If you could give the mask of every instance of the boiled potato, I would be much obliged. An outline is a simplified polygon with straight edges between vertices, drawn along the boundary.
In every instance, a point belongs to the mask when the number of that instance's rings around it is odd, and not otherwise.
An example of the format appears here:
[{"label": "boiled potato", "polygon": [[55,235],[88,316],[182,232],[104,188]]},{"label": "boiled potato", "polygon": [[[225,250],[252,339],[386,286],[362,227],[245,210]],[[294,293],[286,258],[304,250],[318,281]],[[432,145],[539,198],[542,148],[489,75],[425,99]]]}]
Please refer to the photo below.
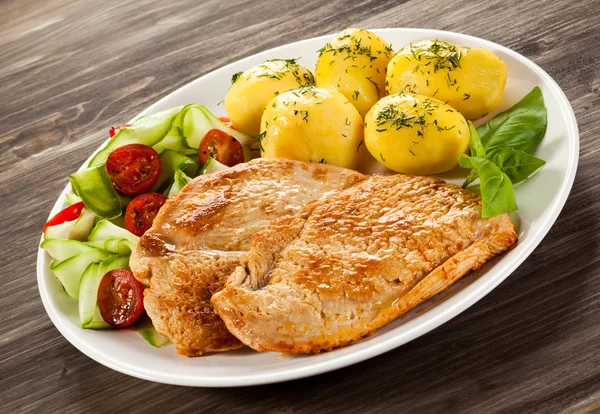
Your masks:
[{"label": "boiled potato", "polygon": [[470,132],[466,121],[462,114],[448,105],[438,100],[421,95],[405,93],[386,96],[374,105],[365,118],[365,144],[370,153],[385,166],[397,172],[420,175],[434,174],[447,171],[457,166],[459,156],[467,151],[470,140]]},{"label": "boiled potato", "polygon": [[472,120],[480,118],[490,112],[500,104],[507,78],[507,66],[499,57],[485,47],[469,48],[438,40],[427,40],[403,48],[393,57],[388,66],[386,86],[389,95],[405,91],[429,96],[450,104],[453,108],[457,109],[468,119]]},{"label": "boiled potato", "polygon": [[385,95],[385,77],[387,66],[392,56],[393,52],[389,44],[375,34],[362,29],[346,29],[335,37],[320,50],[316,66],[315,76],[316,86],[340,92],[355,106],[363,117],[378,100]]},{"label": "boiled potato", "polygon": [[311,72],[303,66],[298,65],[294,59],[273,59],[251,68],[242,73],[235,74],[232,79],[232,85],[225,98],[225,107],[234,128],[252,136],[258,136],[263,111],[267,104],[274,96],[291,89],[314,84],[314,78]]},{"label": "boiled potato", "polygon": [[339,92],[313,87],[305,87],[284,92],[273,99],[267,106],[262,116],[261,131],[259,135],[261,155],[266,158],[282,158],[335,165],[348,168],[355,168],[364,150],[362,118],[356,108]]}]

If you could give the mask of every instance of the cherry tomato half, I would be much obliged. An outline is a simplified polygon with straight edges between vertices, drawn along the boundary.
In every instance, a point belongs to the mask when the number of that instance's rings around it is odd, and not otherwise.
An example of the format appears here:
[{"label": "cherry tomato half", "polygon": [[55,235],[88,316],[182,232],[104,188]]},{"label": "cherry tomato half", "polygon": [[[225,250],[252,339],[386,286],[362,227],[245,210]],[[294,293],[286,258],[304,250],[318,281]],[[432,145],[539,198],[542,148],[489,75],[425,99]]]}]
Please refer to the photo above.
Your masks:
[{"label": "cherry tomato half", "polygon": [[102,318],[111,326],[117,328],[122,328],[130,325],[136,321],[142,314],[144,310],[143,301],[143,286],[133,275],[131,271],[124,269],[113,269],[104,275],[99,286],[97,296],[98,305]]},{"label": "cherry tomato half", "polygon": [[157,152],[151,147],[141,144],[129,144],[117,148],[110,153],[106,162],[106,167],[111,180],[118,191],[126,195],[133,196],[141,194],[151,189],[158,179],[160,175],[162,167],[160,158]]},{"label": "cherry tomato half", "polygon": [[163,206],[167,199],[165,196],[159,193],[147,193],[134,198],[127,206],[124,220],[126,229],[137,236],[142,236],[152,225],[154,219],[158,213],[159,209]]},{"label": "cherry tomato half", "polygon": [[115,136],[118,131],[122,128],[128,127],[131,125],[129,124],[125,124],[120,126],[115,127],[111,127],[109,130],[109,134],[111,138]]},{"label": "cherry tomato half", "polygon": [[244,157],[243,148],[241,144],[231,136],[217,129],[211,129],[204,137],[201,142],[199,149],[199,162],[204,163],[210,156],[219,162],[230,167],[240,163],[244,162]]},{"label": "cherry tomato half", "polygon": [[75,220],[79,217],[84,206],[83,202],[77,202],[67,207],[58,213],[49,220],[47,221],[42,230],[43,233],[48,227],[58,225],[66,222]]}]

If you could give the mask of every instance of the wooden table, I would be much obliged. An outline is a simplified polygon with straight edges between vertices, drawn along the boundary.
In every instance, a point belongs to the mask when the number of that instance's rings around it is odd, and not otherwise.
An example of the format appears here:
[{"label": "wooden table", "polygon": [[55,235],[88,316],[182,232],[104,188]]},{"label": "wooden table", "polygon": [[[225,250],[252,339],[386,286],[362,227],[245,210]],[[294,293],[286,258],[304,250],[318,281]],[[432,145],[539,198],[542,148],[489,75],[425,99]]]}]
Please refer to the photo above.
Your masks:
[{"label": "wooden table", "polygon": [[[325,4],[317,1],[283,2],[249,0],[236,5],[220,1],[118,1],[6,0],[0,3],[0,208],[5,218],[0,229],[1,247],[0,400],[1,412],[164,412],[368,412],[583,412],[600,410],[600,221],[599,172],[600,164],[599,93],[600,3],[596,1],[488,1],[479,5],[466,0],[362,2],[351,5],[341,1]],[[496,290],[464,313],[429,334],[384,355],[332,373],[276,385],[230,389],[197,389],[157,384],[122,375],[89,359],[67,342],[53,326],[43,308],[37,289],[35,261],[41,227],[67,179],[105,138],[108,127],[128,120],[159,98],[206,73],[251,54],[297,40],[339,31],[347,27],[424,27],[461,32],[492,40],[520,52],[545,69],[563,88],[577,115],[581,142],[579,170],[570,197],[552,230],[530,258]]]}]

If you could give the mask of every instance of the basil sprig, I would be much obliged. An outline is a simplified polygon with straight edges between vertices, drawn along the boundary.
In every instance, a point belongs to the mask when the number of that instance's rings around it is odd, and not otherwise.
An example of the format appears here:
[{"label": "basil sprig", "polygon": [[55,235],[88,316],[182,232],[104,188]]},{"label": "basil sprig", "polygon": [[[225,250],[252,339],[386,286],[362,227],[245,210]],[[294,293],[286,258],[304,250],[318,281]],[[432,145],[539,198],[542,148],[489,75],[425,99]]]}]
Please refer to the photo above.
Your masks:
[{"label": "basil sprig", "polygon": [[490,217],[518,209],[514,194],[513,185],[523,181],[545,164],[544,160],[531,155],[542,140],[546,130],[547,122],[547,110],[545,106],[542,93],[540,87],[536,87],[512,107],[498,115],[477,129],[470,123],[471,136],[470,149],[471,156],[463,155],[459,158],[460,167],[472,169],[463,184],[464,189],[479,177],[482,197],[482,217]]}]

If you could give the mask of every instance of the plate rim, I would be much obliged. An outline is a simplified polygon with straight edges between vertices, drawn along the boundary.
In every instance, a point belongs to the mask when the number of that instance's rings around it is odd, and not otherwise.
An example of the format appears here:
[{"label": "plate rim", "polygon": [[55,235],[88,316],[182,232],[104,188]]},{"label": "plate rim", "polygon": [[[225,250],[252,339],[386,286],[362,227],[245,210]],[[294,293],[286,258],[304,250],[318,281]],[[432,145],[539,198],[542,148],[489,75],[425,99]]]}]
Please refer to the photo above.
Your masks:
[{"label": "plate rim", "polygon": [[[58,312],[52,305],[49,290],[44,279],[45,251],[38,246],[36,267],[38,290],[46,312],[54,325],[64,338],[85,355],[99,363],[124,374],[147,380],[166,384],[203,387],[233,387],[268,384],[298,379],[321,374],[358,363],[382,354],[420,337],[452,319],[471,307],[512,274],[531,254],[546,236],[561,212],[572,188],[578,166],[580,146],[578,126],[573,109],[567,97],[556,81],[539,66],[523,55],[497,43],[477,37],[457,32],[420,28],[382,28],[369,30],[385,38],[386,33],[418,31],[430,37],[458,36],[477,43],[497,49],[514,58],[540,76],[557,97],[558,104],[565,117],[567,134],[574,137],[572,149],[568,155],[565,176],[549,215],[529,242],[497,278],[479,279],[460,292],[460,300],[449,300],[424,313],[431,316],[416,323],[420,318],[416,318],[404,325],[404,334],[399,337],[391,335],[365,348],[330,359],[287,368],[285,372],[272,372],[253,374],[243,374],[235,377],[227,376],[208,376],[190,377],[183,375],[176,376],[146,369],[103,355],[98,355],[92,350],[77,335],[71,335]],[[328,40],[335,34],[326,34],[289,43],[256,53],[217,68],[177,88],[149,106],[132,119],[148,114],[179,91],[218,71],[226,70],[232,66],[242,64],[258,55],[276,53],[280,50],[304,42],[321,39]],[[50,213],[49,218],[58,212],[62,204],[61,199],[71,187],[68,183],[58,197]],[[109,140],[105,140],[78,169],[82,170],[89,161]]]}]

